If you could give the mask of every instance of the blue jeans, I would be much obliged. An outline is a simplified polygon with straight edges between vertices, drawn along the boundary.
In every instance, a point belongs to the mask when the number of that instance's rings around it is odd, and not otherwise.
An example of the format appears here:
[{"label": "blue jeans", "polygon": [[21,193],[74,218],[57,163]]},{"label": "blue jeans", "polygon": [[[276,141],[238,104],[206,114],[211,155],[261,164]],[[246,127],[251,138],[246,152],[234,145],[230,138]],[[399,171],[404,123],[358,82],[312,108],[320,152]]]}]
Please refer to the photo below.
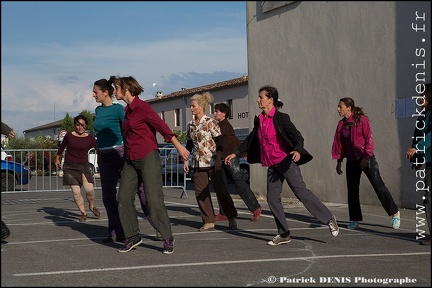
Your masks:
[{"label": "blue jeans", "polygon": [[[224,175],[225,186],[227,183],[227,178],[232,180],[237,190],[239,195],[246,205],[251,212],[252,212],[261,207],[254,193],[250,188],[248,184],[244,180],[240,168],[240,159],[236,157],[231,160],[229,165],[222,164]],[[220,208],[220,214],[225,215],[222,208]],[[221,205],[218,206],[221,207]]]}]

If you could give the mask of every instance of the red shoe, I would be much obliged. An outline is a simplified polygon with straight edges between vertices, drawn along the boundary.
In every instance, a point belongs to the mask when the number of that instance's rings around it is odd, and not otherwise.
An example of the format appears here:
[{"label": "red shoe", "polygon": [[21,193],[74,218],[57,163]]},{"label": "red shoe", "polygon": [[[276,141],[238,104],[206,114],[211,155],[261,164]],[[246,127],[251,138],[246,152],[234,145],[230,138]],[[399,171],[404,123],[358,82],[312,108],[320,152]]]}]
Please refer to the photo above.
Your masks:
[{"label": "red shoe", "polygon": [[250,212],[254,215],[253,216],[251,220],[252,221],[258,221],[259,217],[260,218],[262,210],[262,207],[260,207],[255,210],[256,211]]},{"label": "red shoe", "polygon": [[218,213],[215,217],[216,221],[224,221],[228,219],[227,216],[223,215],[219,213],[219,215]]}]

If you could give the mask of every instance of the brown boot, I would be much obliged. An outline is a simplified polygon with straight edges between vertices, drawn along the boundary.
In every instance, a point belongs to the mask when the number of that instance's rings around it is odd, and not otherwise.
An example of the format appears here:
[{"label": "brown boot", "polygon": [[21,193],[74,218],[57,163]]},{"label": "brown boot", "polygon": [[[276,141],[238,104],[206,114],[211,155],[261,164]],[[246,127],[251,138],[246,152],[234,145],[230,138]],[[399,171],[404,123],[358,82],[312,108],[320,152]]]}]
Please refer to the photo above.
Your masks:
[{"label": "brown boot", "polygon": [[214,230],[215,223],[214,225],[214,223],[205,223],[199,230],[199,232],[210,231]]}]

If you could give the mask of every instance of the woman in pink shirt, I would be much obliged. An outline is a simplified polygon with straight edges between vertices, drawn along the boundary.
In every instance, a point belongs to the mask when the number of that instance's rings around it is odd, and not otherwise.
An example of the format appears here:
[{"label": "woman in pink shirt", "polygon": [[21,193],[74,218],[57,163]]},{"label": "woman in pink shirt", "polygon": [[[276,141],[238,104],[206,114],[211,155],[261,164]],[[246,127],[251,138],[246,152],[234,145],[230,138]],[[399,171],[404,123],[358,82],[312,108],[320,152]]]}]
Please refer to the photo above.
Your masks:
[{"label": "woman in pink shirt", "polygon": [[389,216],[391,216],[391,224],[394,229],[398,229],[400,225],[400,213],[389,191],[381,178],[378,167],[378,164],[374,155],[374,144],[372,136],[372,132],[369,121],[362,108],[355,106],[353,99],[347,97],[339,100],[337,109],[339,116],[343,117],[338,123],[334,137],[332,148],[332,158],[337,160],[336,172],[340,175],[343,173],[341,167],[343,159],[347,157],[346,170],[346,177],[348,192],[348,205],[350,222],[346,228],[356,229],[360,226],[358,222],[363,220],[361,209],[359,193],[360,178],[363,171],[369,180],[383,207]]},{"label": "woman in pink shirt", "polygon": [[299,166],[308,162],[313,158],[303,146],[304,140],[301,134],[292,122],[289,115],[281,112],[277,109],[279,96],[276,88],[271,86],[264,86],[259,89],[259,95],[257,101],[258,105],[262,112],[259,116],[255,116],[253,130],[234,153],[229,155],[225,159],[225,164],[230,164],[231,159],[238,157],[247,151],[247,158],[249,163],[260,163],[267,168],[267,201],[274,218],[279,233],[272,240],[267,242],[268,245],[278,245],[291,242],[290,231],[286,218],[283,205],[281,201],[282,186],[284,181],[286,180],[293,193],[304,205],[309,212],[322,223],[328,226],[333,237],[338,236],[339,230],[335,217],[323,203],[306,187]]}]

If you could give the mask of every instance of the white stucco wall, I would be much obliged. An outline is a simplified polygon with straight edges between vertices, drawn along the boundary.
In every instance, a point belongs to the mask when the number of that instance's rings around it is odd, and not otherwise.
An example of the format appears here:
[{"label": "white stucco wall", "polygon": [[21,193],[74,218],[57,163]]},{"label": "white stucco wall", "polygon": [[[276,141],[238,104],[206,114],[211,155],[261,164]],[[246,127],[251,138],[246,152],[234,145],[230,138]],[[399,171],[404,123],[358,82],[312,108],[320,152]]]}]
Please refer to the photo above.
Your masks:
[{"label": "white stucco wall", "polygon": [[[421,201],[422,193],[414,191],[416,178],[404,156],[410,145],[415,119],[396,110],[396,106],[406,108],[401,103],[415,94],[416,73],[426,70],[419,66],[413,68],[412,63],[427,62],[426,79],[430,83],[430,2],[296,2],[263,13],[263,3],[269,7],[273,1],[257,2],[247,1],[247,30],[248,58],[250,127],[252,127],[253,115],[262,112],[257,108],[256,97],[259,87],[266,85],[276,86],[284,103],[283,111],[288,113],[305,139],[305,147],[314,157],[313,161],[301,167],[304,179],[309,189],[324,201],[346,203],[346,184],[345,175],[339,176],[335,171],[336,161],[331,159],[331,147],[336,126],[339,119],[336,108],[340,98],[353,97],[357,106],[363,107],[371,122],[375,144],[375,151],[382,178],[399,206],[412,208]],[[266,192],[265,169],[254,164],[251,170],[251,185],[254,191],[262,194]],[[361,203],[381,205],[366,177],[362,174],[361,189]],[[427,26],[426,33],[412,30],[412,23]],[[426,57],[416,56],[416,49],[425,48]],[[294,197],[291,191],[285,183],[284,195]],[[416,18],[416,10],[419,16],[426,12],[426,21]]]}]

